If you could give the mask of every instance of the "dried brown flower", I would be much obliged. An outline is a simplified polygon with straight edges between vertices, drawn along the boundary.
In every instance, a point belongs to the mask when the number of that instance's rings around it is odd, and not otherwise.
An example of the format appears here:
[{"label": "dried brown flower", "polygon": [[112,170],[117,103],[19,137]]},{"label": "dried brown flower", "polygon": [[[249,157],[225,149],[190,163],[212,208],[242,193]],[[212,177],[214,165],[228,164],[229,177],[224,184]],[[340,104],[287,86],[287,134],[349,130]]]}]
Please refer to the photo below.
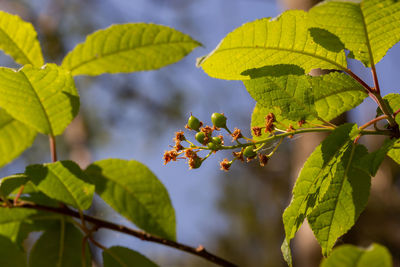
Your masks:
[{"label": "dried brown flower", "polygon": [[268,162],[269,158],[267,155],[263,154],[259,154],[259,156],[260,166],[264,167]]},{"label": "dried brown flower", "polygon": [[241,130],[237,128],[235,128],[233,133],[231,135],[233,139],[233,141],[237,141],[236,140],[243,137],[241,133]]},{"label": "dried brown flower", "polygon": [[231,162],[228,161],[228,159],[224,159],[224,160],[220,162],[220,166],[222,168],[220,168],[221,170],[228,171],[231,166]]},{"label": "dried brown flower", "polygon": [[261,130],[261,128],[259,127],[252,127],[252,130],[254,135],[259,137],[260,136],[262,135]]},{"label": "dried brown flower", "polygon": [[176,159],[178,155],[178,153],[176,151],[172,150],[170,151],[165,151],[163,158],[164,160],[164,165],[165,165],[171,161],[172,159],[172,161],[176,161]]}]

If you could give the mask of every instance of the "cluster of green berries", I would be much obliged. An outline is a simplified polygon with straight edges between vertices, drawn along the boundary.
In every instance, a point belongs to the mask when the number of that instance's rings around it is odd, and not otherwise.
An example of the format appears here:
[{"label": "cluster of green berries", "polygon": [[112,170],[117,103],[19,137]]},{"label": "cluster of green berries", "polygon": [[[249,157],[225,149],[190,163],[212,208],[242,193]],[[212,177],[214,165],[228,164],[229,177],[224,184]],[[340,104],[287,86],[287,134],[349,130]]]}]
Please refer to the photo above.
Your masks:
[{"label": "cluster of green berries", "polygon": [[[164,165],[171,161],[175,161],[179,159],[186,159],[190,169],[194,169],[199,168],[206,159],[212,154],[220,150],[225,150],[229,149],[236,150],[240,150],[232,153],[234,158],[231,160],[225,159],[219,163],[222,170],[228,171],[234,161],[238,159],[242,161],[246,160],[250,161],[258,156],[261,166],[265,166],[267,163],[270,156],[260,153],[260,148],[255,145],[253,140],[243,136],[240,129],[235,128],[232,133],[227,126],[227,119],[225,115],[221,113],[213,113],[211,117],[212,126],[203,126],[203,123],[199,119],[192,115],[189,118],[185,127],[189,130],[196,132],[195,137],[196,142],[191,142],[187,139],[182,131],[177,132],[174,140],[175,144],[170,151],[166,151],[164,154]],[[238,144],[231,146],[225,146],[223,135],[214,133],[220,131],[223,129],[229,134],[232,139],[232,142],[236,142]],[[208,151],[207,155],[201,158],[198,154],[202,151]],[[270,123],[271,125],[273,120],[269,116]],[[182,142],[189,144],[183,147]],[[238,139],[243,139],[246,143],[243,143]],[[195,144],[197,142],[199,145]]]}]

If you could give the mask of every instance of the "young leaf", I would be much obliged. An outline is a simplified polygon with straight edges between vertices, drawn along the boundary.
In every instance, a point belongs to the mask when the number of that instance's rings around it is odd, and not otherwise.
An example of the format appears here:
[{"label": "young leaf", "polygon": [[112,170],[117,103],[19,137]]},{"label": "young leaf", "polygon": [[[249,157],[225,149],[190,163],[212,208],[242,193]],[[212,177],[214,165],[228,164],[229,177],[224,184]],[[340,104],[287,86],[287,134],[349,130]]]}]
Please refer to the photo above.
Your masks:
[{"label": "young leaf", "polygon": [[0,235],[0,266],[24,267],[28,266],[27,265],[27,257],[25,253],[15,244],[10,240],[4,236]]},{"label": "young leaf", "polygon": [[137,252],[124,247],[119,246],[115,246],[103,251],[103,261],[104,267],[127,267],[131,266],[150,267],[157,267],[158,265],[151,261],[149,259]]},{"label": "young leaf", "polygon": [[[82,266],[82,242],[83,236],[80,231],[71,224],[62,220],[53,227],[45,231],[32,248],[29,259],[29,266],[36,267],[36,266],[45,267],[52,267],[56,266],[61,267]],[[86,254],[86,266],[90,266],[90,255],[89,257],[90,250],[87,244],[84,244],[87,246],[85,250]]]},{"label": "young leaf", "polygon": [[[364,65],[368,67],[379,62],[393,45],[400,41],[400,27],[396,26],[400,24],[400,2],[393,0],[365,0],[360,3],[339,1],[328,1],[311,9],[309,13],[315,27],[322,28],[338,36],[347,49],[351,51],[349,56],[361,61]],[[320,42],[317,38],[313,41]]]},{"label": "young leaf", "polygon": [[329,255],[337,239],[344,234],[353,226],[366,205],[368,200],[371,183],[371,178],[368,172],[363,169],[358,168],[354,163],[355,159],[364,157],[367,153],[367,149],[364,146],[355,144],[350,140],[342,155],[339,159],[329,170],[330,176],[330,183],[324,195],[320,197],[312,211],[307,215],[307,219],[314,234],[321,246],[323,255],[325,256]]},{"label": "young leaf", "polygon": [[0,167],[4,166],[19,156],[26,149],[31,146],[36,136],[36,132],[31,128],[24,124],[16,120],[9,115],[2,109],[0,107]]},{"label": "young leaf", "polygon": [[[398,125],[399,124],[400,126],[400,115],[397,114],[400,113],[400,94],[396,94],[392,93],[383,97],[384,100],[388,106],[390,112],[393,113],[398,112],[396,115],[395,119]],[[377,116],[383,115],[383,114],[380,108],[377,108]]]},{"label": "young leaf", "polygon": [[313,119],[321,118],[328,121],[353,108],[358,105],[368,96],[360,85],[347,75],[342,73],[335,72],[316,77],[305,75],[300,76],[296,75],[290,75],[278,77],[264,77],[243,81],[251,96],[257,101],[257,103],[267,109],[278,108],[281,112],[282,117],[289,120],[296,121],[304,120],[309,121]]},{"label": "young leaf", "polygon": [[77,114],[79,109],[79,96],[72,77],[70,73],[54,64],[48,64],[41,68],[34,68],[30,66],[25,66],[17,71],[7,68],[0,68],[0,93],[3,97],[0,98],[0,106],[6,110],[14,118],[30,126],[43,134],[60,135]]},{"label": "young leaf", "polygon": [[176,236],[175,214],[167,190],[152,172],[144,165],[136,161],[131,161],[116,159],[109,159],[95,162],[88,167],[85,171],[90,180],[92,180],[96,187],[96,191],[105,202],[118,212],[130,220],[142,229],[150,233],[158,235],[162,237],[174,240]]},{"label": "young leaf", "polygon": [[341,162],[344,153],[347,149],[358,131],[356,125],[350,124],[344,124],[331,133],[314,151],[307,160],[297,180],[293,190],[293,197],[290,204],[283,213],[283,219],[287,243],[293,238],[305,219],[314,209],[319,199],[322,199],[325,194],[331,179],[334,178],[331,169]]},{"label": "young leaf", "polygon": [[105,73],[115,73],[140,71],[158,69],[164,66],[177,62],[201,44],[193,39],[189,36],[169,27],[154,24],[136,23],[113,25],[106,29],[100,30],[88,36],[84,43],[78,44],[63,60],[62,66],[71,71],[73,75],[99,75]]},{"label": "young leaf", "polygon": [[296,10],[291,10],[283,13],[277,19],[262,19],[247,23],[236,29],[225,37],[213,52],[207,56],[200,59],[198,63],[209,76],[217,78],[232,80],[244,80],[248,79],[246,70],[272,65],[281,64],[292,64],[302,67],[307,74],[311,69],[319,68],[328,69],[343,69],[347,67],[344,50],[337,52],[330,51],[319,45],[313,41],[308,30],[310,25],[307,12]]},{"label": "young leaf", "polygon": [[400,164],[400,139],[398,139],[390,150],[389,150],[387,155],[393,159],[396,163]]},{"label": "young leaf", "polygon": [[16,62],[23,65],[28,64],[39,67],[43,66],[43,58],[41,49],[39,43],[37,39],[37,34],[32,24],[24,21],[18,16],[6,13],[7,12],[0,11],[0,49],[11,56]]},{"label": "young leaf", "polygon": [[396,141],[394,140],[386,139],[382,146],[374,152],[370,153],[363,157],[359,159],[356,159],[355,164],[360,168],[364,170],[368,171],[371,176],[375,176],[377,172],[387,153],[392,150],[392,149],[395,145]]},{"label": "young leaf", "polygon": [[343,245],[333,250],[332,254],[321,263],[321,267],[340,267],[344,266],[349,267],[357,267],[361,266],[376,267],[389,267],[393,266],[392,259],[390,254],[387,248],[378,244],[372,244],[371,246],[365,249],[361,248],[351,245]]},{"label": "young leaf", "polygon": [[77,164],[71,161],[60,161],[58,162],[39,165],[31,165],[27,167],[25,173],[36,186],[39,190],[49,197],[60,201],[81,210],[87,210],[91,205],[94,193],[94,186],[86,182],[87,178],[84,173]]},{"label": "young leaf", "polygon": [[2,178],[0,181],[0,195],[2,198],[6,198],[15,190],[26,184],[29,180],[29,178],[24,174],[16,174],[6,177]]}]

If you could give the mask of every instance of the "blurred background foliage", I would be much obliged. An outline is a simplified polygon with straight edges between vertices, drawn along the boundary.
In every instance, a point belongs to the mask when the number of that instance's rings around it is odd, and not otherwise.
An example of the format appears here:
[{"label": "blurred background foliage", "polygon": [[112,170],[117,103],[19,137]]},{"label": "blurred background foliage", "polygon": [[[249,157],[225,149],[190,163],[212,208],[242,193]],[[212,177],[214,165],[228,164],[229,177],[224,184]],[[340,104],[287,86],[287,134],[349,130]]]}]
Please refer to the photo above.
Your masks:
[{"label": "blurred background foliage", "polygon": [[[210,52],[226,34],[242,24],[263,17],[274,17],[287,8],[309,8],[318,1],[306,0],[218,0],[107,0],[0,0],[0,9],[20,16],[24,19],[33,23],[38,32],[46,61],[60,63],[62,59],[77,43],[82,42],[87,34],[115,23],[138,22],[152,22],[173,27],[190,35],[204,44],[205,48],[200,48],[180,62],[159,71],[92,77],[80,77],[76,79],[82,102],[80,114],[61,137],[57,138],[61,160],[71,158],[84,167],[93,160],[113,157],[135,159],[147,164],[163,182],[168,189],[177,214],[178,240],[194,246],[202,244],[209,250],[242,266],[285,266],[279,249],[284,236],[281,216],[290,199],[290,193],[299,169],[322,137],[313,135],[297,138],[283,144],[266,167],[262,168],[254,163],[246,164],[236,163],[228,173],[219,170],[218,162],[230,154],[219,153],[207,161],[200,170],[188,171],[187,165],[181,162],[163,166],[161,156],[171,142],[175,131],[182,129],[190,112],[209,124],[209,116],[214,112],[223,112],[227,115],[229,126],[241,128],[243,132],[249,135],[250,116],[254,103],[240,82],[231,82],[212,79],[195,67],[195,58]],[[374,179],[370,202],[354,228],[339,241],[367,247],[373,241],[388,246],[394,256],[396,265],[400,267],[400,213],[399,186],[400,168],[388,160]],[[209,266],[205,261],[158,245],[150,244],[107,231],[99,231],[95,238],[107,246],[118,244],[138,250],[162,266]],[[310,231],[304,226],[293,243],[295,266],[317,266],[320,260],[320,250]],[[19,159],[0,170],[1,176],[24,171],[25,164],[49,162],[47,138],[43,136],[38,138],[33,146]],[[378,65],[382,85],[388,93],[398,88],[395,74],[400,68],[395,58],[400,56],[398,45],[389,52],[388,58]],[[99,198],[89,212],[95,216],[104,216],[108,219],[131,226],[128,222],[114,213]],[[349,114],[350,119],[361,123],[373,116],[375,108],[371,102],[366,101],[360,108]],[[0,55],[0,65],[16,67],[9,57]],[[352,60],[349,65],[364,78],[370,73],[358,72],[360,65]],[[95,266],[101,266],[99,252],[93,247]],[[364,141],[371,150],[379,145],[375,139]],[[33,244],[29,240],[25,243],[28,249]]]}]

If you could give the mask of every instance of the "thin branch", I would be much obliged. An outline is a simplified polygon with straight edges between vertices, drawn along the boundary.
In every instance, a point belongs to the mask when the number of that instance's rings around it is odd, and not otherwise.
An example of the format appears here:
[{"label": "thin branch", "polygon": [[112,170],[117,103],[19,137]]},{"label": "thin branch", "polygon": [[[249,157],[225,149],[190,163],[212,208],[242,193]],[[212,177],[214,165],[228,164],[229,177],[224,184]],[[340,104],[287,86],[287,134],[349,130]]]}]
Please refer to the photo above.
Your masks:
[{"label": "thin branch", "polygon": [[386,103],[382,98],[380,94],[378,81],[376,75],[376,71],[374,67],[375,72],[373,70],[375,87],[374,89],[372,88],[367,84],[358,76],[349,69],[347,69],[343,70],[359,83],[363,86],[369,95],[377,104],[383,113],[388,116],[387,119],[391,127],[395,128],[398,127],[398,126],[390,112],[388,107],[387,107]]},{"label": "thin branch", "polygon": [[380,116],[375,118],[371,120],[358,128],[361,130],[364,129],[370,126],[371,125],[372,125],[381,120],[386,119],[387,119],[388,116],[386,115],[382,115]]},{"label": "thin branch", "polygon": [[[132,229],[125,226],[116,224],[106,221],[87,215],[83,215],[85,221],[89,222],[95,225],[97,229],[102,228],[113,230],[119,232],[133,236],[140,239],[144,241],[148,241],[164,245],[201,257],[209,261],[221,266],[227,266],[231,267],[238,266],[209,252],[202,246],[195,248],[184,244],[169,240],[156,236],[150,234],[145,232]],[[62,207],[60,208],[41,205],[34,203],[24,202],[22,201],[17,204],[19,205],[12,208],[25,208],[45,211],[73,217],[78,219],[82,218],[79,213],[70,209]]]},{"label": "thin branch", "polygon": [[51,160],[52,162],[56,162],[57,160],[56,143],[55,136],[51,135],[49,135],[49,140],[51,156]]},{"label": "thin branch", "polygon": [[379,84],[376,70],[375,65],[376,64],[371,64],[371,70],[373,78],[375,89],[376,93],[380,94],[380,88]]}]

